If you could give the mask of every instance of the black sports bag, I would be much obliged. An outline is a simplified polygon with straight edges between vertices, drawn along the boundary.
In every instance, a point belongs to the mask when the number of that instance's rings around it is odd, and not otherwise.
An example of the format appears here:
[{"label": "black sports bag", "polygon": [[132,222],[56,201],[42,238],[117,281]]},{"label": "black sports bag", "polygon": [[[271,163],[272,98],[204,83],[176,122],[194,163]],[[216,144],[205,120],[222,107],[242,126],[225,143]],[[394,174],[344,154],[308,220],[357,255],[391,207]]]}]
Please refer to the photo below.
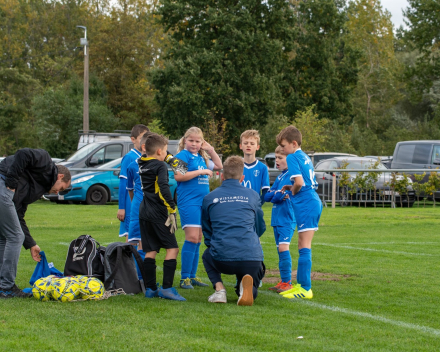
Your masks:
[{"label": "black sports bag", "polygon": [[104,281],[104,267],[103,263],[104,261],[105,247],[100,246],[98,242],[89,235],[82,235],[70,243],[64,269],[64,276],[86,275],[86,276],[98,278],[99,280]]},{"label": "black sports bag", "polygon": [[136,268],[135,260],[144,279],[145,275],[143,267],[143,259],[132,245],[128,243],[115,242],[108,245],[104,256],[105,278],[104,285],[106,290],[112,290],[123,289],[126,294],[135,294],[146,291],[143,284],[144,280],[139,280]]}]

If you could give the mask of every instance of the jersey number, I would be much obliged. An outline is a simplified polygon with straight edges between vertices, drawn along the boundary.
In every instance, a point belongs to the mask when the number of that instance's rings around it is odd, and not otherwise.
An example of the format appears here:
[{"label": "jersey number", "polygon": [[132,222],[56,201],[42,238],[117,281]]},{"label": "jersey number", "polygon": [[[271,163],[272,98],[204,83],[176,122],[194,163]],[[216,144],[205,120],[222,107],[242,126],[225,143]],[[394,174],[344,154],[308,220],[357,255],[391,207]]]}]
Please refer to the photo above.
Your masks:
[{"label": "jersey number", "polygon": [[315,179],[315,174],[314,170],[310,169],[309,170],[309,177],[310,175],[311,184],[312,188],[315,188],[318,184]]}]

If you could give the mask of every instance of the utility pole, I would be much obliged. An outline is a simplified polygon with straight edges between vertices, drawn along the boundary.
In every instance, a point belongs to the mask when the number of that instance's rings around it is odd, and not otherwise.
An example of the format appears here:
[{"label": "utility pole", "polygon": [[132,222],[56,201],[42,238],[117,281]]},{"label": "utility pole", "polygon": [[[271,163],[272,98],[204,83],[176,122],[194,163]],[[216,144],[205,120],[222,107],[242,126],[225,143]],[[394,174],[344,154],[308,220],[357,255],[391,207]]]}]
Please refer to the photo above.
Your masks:
[{"label": "utility pole", "polygon": [[89,133],[89,56],[88,51],[87,32],[87,28],[84,26],[79,26],[78,24],[77,28],[84,29],[84,38],[81,38],[80,41],[81,46],[84,46],[84,85],[83,106],[83,133]]}]

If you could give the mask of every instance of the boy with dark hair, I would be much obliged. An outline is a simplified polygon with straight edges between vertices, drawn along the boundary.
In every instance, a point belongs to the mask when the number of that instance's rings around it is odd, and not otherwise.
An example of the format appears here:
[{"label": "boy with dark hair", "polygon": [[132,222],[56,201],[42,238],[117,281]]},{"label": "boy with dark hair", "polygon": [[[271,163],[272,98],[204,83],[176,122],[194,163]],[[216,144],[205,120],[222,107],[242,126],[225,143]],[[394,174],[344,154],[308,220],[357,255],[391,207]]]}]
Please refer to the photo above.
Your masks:
[{"label": "boy with dark hair", "polygon": [[[144,197],[139,210],[139,221],[143,250],[146,254],[143,265],[146,275],[145,282],[146,290],[145,297],[149,298],[158,297],[181,301],[186,301],[173,286],[173,282],[177,264],[176,260],[179,250],[175,234],[177,228],[176,221],[176,207],[170,191],[169,184],[168,169],[164,161],[168,154],[167,149],[168,140],[164,137],[154,133],[150,133],[141,147],[143,155],[138,162]],[[162,287],[157,287],[156,280],[156,256],[162,247],[166,249],[166,254],[163,266],[163,282]]]},{"label": "boy with dark hair", "polygon": [[312,240],[315,232],[318,230],[318,225],[322,209],[322,204],[316,192],[317,185],[312,160],[301,149],[302,137],[301,132],[293,126],[288,126],[281,131],[277,136],[276,142],[283,150],[288,155],[286,159],[289,173],[293,185],[286,185],[282,187],[282,191],[290,191],[292,195],[292,203],[298,230],[298,243],[299,255],[297,273],[297,284],[289,290],[279,293],[288,298],[312,299],[313,295],[311,288],[311,268],[312,264],[311,249]]},{"label": "boy with dark hair", "polygon": [[244,154],[243,161],[244,159],[244,172],[243,170],[244,179],[241,183],[244,187],[253,189],[255,191],[260,195],[261,193],[261,204],[263,205],[265,201],[264,196],[270,187],[268,167],[265,164],[256,159],[256,152],[260,147],[260,138],[258,130],[245,130],[240,137],[240,148]]},{"label": "boy with dark hair", "polygon": [[270,190],[265,194],[265,200],[273,203],[272,211],[271,226],[273,227],[276,245],[279,258],[279,268],[281,280],[277,285],[269,288],[269,289],[280,293],[292,289],[291,283],[292,263],[289,247],[296,225],[291,197],[292,197],[291,191],[281,192],[282,187],[286,185],[291,185],[290,176],[287,166],[286,155],[279,145],[275,151],[275,159],[276,167],[282,172],[276,179]]},{"label": "boy with dark hair", "polygon": [[142,136],[149,130],[147,126],[140,124],[133,126],[131,133],[131,139],[135,147],[123,157],[121,164],[121,168],[119,176],[119,201],[118,199],[119,206],[117,214],[117,218],[121,221],[120,226],[119,237],[126,237],[126,242],[128,239],[130,220],[131,202],[127,188],[127,170],[129,165],[138,158],[141,157],[141,152],[140,145]]},{"label": "boy with dark hair", "polygon": [[207,247],[202,257],[205,268],[215,291],[207,300],[213,303],[227,303],[226,290],[222,281],[221,274],[235,275],[238,283],[236,292],[239,297],[237,305],[251,306],[258,293],[258,286],[264,275],[263,253],[259,238],[265,232],[266,228],[260,204],[260,197],[254,190],[243,187],[239,184],[244,179],[243,172],[244,165],[242,157],[232,156],[227,158],[223,165],[222,185],[204,197],[202,208],[202,227],[205,243]]}]

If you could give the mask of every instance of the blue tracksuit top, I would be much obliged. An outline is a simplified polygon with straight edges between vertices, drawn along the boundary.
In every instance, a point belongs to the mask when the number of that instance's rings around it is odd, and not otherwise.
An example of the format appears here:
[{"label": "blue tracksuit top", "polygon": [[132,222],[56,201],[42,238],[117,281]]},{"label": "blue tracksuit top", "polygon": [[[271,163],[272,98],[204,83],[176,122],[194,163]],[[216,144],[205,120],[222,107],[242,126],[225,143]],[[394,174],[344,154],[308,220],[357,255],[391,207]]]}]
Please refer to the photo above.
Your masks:
[{"label": "blue tracksuit top", "polygon": [[243,187],[236,178],[223,181],[222,185],[204,197],[202,208],[202,228],[204,236],[204,243],[208,247],[213,258],[218,261],[263,261],[263,253],[259,238],[265,231],[266,227],[260,205],[260,197],[254,190]]},{"label": "blue tracksuit top", "polygon": [[[287,168],[277,177],[269,192],[266,193],[264,198],[266,202],[273,202],[272,215],[271,226],[290,227],[293,229],[296,227],[296,221],[294,215],[292,200],[292,194],[289,190],[284,193],[280,192],[275,192],[281,190],[284,185],[291,185],[292,183],[290,179],[291,174],[289,172]],[[286,195],[289,198],[285,199]]]}]

